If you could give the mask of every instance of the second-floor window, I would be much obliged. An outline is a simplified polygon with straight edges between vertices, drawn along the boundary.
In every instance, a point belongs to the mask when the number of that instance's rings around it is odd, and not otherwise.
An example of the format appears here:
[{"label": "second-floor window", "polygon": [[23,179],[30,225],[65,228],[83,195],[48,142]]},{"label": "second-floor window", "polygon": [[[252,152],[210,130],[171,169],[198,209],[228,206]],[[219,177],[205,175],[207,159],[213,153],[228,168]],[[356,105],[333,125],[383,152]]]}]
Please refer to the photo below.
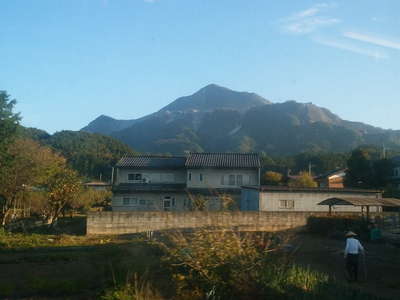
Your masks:
[{"label": "second-floor window", "polygon": [[235,185],[235,175],[229,175],[229,185]]},{"label": "second-floor window", "polygon": [[243,185],[243,176],[241,175],[237,175],[236,180],[236,184],[239,186]]},{"label": "second-floor window", "polygon": [[128,175],[128,181],[138,181],[142,180],[142,174],[138,173],[131,173],[129,174]]},{"label": "second-floor window", "polygon": [[203,180],[203,174],[199,174],[199,179],[201,183]]},{"label": "second-floor window", "polygon": [[192,173],[189,173],[188,176],[188,180],[191,181],[192,179]]}]

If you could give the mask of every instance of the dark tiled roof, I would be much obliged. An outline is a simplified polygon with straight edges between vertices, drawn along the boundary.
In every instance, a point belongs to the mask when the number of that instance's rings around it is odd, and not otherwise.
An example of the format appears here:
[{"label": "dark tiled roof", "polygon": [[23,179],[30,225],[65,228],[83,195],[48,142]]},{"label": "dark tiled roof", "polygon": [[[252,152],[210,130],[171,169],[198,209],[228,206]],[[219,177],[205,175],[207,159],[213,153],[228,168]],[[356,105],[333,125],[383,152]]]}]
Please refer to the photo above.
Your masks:
[{"label": "dark tiled roof", "polygon": [[191,153],[187,159],[186,164],[186,168],[260,168],[261,165],[259,156],[255,153]]},{"label": "dark tiled roof", "polygon": [[174,157],[160,156],[156,156],[144,155],[146,156],[141,156],[125,157],[121,158],[119,162],[116,165],[116,167],[127,167],[131,168],[152,169],[177,169],[184,168],[186,159],[185,157]]},{"label": "dark tiled roof", "polygon": [[189,196],[196,195],[200,194],[208,196],[212,196],[216,197],[228,194],[228,195],[235,194],[241,194],[241,189],[239,188],[215,188],[211,189],[197,188],[187,188],[186,191]]}]

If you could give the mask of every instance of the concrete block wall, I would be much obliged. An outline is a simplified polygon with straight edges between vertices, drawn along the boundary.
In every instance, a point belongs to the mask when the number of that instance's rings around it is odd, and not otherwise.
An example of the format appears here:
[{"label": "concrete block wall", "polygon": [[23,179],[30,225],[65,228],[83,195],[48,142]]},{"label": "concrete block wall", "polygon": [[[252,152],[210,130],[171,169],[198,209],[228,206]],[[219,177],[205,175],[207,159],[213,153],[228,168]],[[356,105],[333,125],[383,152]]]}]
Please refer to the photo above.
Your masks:
[{"label": "concrete block wall", "polygon": [[250,211],[220,212],[164,212],[148,211],[146,212],[89,212],[87,219],[87,234],[127,234],[151,231],[178,229],[184,229],[206,227],[225,228],[243,231],[266,231],[271,232],[303,227],[307,222],[308,216],[326,216],[328,213],[320,212],[256,212]]}]

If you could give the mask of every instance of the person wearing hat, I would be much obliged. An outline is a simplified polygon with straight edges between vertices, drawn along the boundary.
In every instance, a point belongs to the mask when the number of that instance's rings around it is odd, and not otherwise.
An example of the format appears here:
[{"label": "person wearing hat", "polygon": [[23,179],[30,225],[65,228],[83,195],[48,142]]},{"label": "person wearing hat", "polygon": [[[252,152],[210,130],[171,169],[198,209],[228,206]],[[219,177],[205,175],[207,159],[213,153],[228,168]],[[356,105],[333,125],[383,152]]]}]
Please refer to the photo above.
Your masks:
[{"label": "person wearing hat", "polygon": [[364,249],[359,240],[355,238],[358,235],[350,230],[346,235],[346,246],[344,252],[344,257],[346,261],[346,268],[348,273],[349,279],[349,280],[353,281],[357,281],[358,277],[358,263],[360,251],[363,255],[364,253]]}]

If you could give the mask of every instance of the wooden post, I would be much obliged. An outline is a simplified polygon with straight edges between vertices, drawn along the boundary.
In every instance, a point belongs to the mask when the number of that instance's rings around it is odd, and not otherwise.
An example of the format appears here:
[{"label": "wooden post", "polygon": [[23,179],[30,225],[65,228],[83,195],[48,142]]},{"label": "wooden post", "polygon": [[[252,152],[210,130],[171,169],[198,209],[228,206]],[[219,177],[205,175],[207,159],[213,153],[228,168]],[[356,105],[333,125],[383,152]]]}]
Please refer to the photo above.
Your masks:
[{"label": "wooden post", "polygon": [[329,205],[329,213],[327,214],[331,215],[332,213],[332,205]]},{"label": "wooden post", "polygon": [[367,223],[369,220],[369,206],[366,206],[367,218]]}]

